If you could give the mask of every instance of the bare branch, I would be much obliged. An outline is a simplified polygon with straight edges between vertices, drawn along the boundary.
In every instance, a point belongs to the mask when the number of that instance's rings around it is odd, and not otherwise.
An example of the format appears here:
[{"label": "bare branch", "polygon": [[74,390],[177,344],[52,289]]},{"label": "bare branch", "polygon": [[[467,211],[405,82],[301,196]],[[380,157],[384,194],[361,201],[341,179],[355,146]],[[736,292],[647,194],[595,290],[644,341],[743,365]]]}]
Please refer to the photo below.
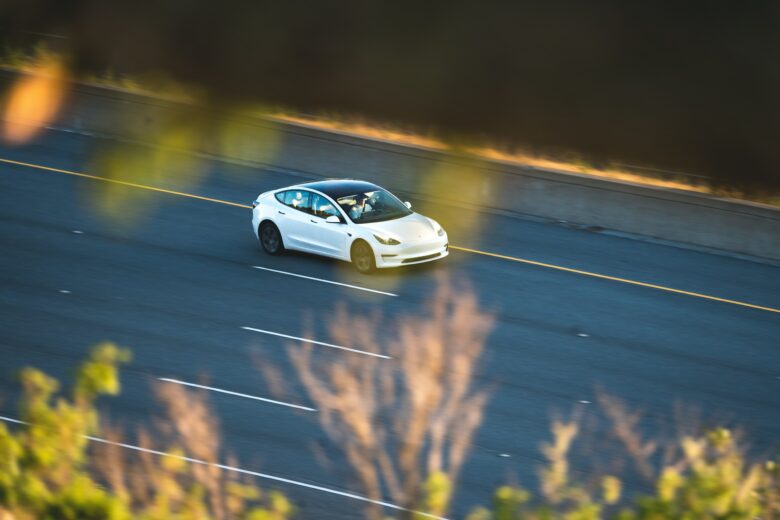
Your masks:
[{"label": "bare branch", "polygon": [[338,344],[354,346],[373,352],[384,352],[392,357],[392,361],[370,356],[351,355],[334,358],[316,357],[312,345],[292,346],[289,351],[290,360],[310,398],[317,404],[319,419],[328,436],[342,449],[364,493],[372,499],[381,500],[384,488],[395,503],[411,508],[419,505],[423,485],[432,475],[445,473],[454,483],[466,457],[473,436],[482,419],[482,410],[488,398],[487,391],[474,389],[473,376],[493,321],[491,316],[480,311],[475,296],[468,290],[456,290],[445,280],[440,280],[436,293],[429,304],[427,315],[403,317],[393,324],[391,337],[382,331],[380,316],[363,317],[350,315],[344,307],[339,307],[329,327],[331,339]]}]

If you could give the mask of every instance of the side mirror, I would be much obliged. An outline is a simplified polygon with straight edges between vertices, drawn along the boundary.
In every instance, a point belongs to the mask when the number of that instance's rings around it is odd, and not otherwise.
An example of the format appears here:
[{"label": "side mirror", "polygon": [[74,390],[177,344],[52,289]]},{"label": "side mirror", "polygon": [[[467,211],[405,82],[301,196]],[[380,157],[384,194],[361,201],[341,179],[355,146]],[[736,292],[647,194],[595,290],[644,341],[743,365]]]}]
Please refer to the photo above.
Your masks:
[{"label": "side mirror", "polygon": [[341,223],[341,219],[337,216],[333,215],[329,215],[325,220],[326,223],[334,224],[338,224]]},{"label": "side mirror", "polygon": [[412,206],[410,202],[409,201],[405,201],[404,203],[407,208],[411,209]]}]

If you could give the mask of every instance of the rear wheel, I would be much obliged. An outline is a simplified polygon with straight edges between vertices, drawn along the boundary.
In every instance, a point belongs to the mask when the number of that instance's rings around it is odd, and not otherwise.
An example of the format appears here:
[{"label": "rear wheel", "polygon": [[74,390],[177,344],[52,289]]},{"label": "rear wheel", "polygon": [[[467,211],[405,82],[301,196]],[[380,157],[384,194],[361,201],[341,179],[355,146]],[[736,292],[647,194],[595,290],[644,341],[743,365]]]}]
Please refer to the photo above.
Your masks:
[{"label": "rear wheel", "polygon": [[362,240],[358,240],[353,244],[351,252],[351,260],[356,269],[360,272],[365,274],[374,271],[376,267],[374,254],[369,244]]},{"label": "rear wheel", "polygon": [[282,237],[276,225],[271,222],[264,222],[260,227],[259,233],[261,245],[265,252],[271,255],[278,255],[284,251],[284,247]]}]

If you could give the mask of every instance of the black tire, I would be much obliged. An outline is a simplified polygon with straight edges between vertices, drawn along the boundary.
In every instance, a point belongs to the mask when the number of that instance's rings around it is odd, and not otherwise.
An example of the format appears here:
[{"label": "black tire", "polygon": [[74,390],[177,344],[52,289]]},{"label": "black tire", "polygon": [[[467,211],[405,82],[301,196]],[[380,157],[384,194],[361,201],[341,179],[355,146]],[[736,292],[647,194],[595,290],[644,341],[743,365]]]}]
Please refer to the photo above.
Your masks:
[{"label": "black tire", "polygon": [[282,237],[277,227],[274,223],[266,221],[261,224],[258,233],[260,243],[265,252],[271,255],[278,255],[285,251]]},{"label": "black tire", "polygon": [[359,272],[365,274],[373,272],[376,268],[374,253],[369,244],[363,240],[358,240],[352,245],[351,252],[351,259],[352,263]]}]

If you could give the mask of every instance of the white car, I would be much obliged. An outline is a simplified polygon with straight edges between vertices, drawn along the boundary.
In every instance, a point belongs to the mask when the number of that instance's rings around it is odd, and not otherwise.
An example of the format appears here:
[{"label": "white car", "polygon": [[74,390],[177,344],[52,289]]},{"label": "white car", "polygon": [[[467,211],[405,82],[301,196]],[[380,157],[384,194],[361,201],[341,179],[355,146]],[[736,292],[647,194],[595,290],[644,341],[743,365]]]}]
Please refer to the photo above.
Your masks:
[{"label": "white car", "polygon": [[375,269],[422,263],[440,259],[448,256],[448,235],[436,221],[411,211],[411,204],[400,200],[391,193],[372,183],[354,180],[326,180],[302,184],[261,193],[253,203],[252,222],[253,229],[262,247],[268,254],[277,255],[289,248],[352,262],[358,271],[366,273]]}]

